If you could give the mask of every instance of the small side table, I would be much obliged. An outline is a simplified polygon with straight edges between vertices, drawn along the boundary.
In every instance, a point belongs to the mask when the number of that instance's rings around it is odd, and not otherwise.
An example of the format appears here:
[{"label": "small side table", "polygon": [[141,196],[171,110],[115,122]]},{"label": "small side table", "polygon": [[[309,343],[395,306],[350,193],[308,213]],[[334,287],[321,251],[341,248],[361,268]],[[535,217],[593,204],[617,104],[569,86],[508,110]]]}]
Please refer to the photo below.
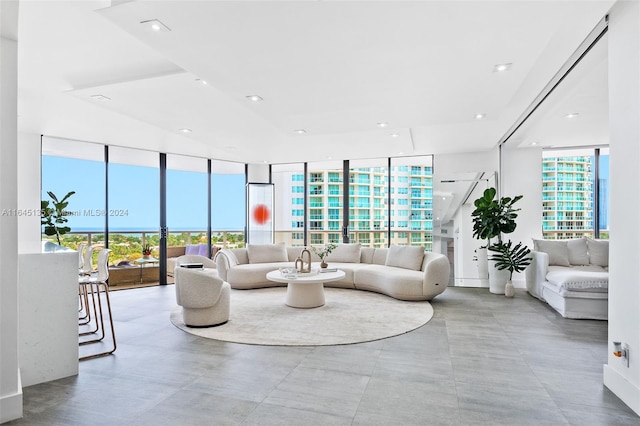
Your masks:
[{"label": "small side table", "polygon": [[151,257],[147,257],[149,258],[140,258],[135,261],[140,264],[140,283],[144,282],[143,281],[143,270],[142,268],[147,264],[156,265],[159,261],[158,259]]}]

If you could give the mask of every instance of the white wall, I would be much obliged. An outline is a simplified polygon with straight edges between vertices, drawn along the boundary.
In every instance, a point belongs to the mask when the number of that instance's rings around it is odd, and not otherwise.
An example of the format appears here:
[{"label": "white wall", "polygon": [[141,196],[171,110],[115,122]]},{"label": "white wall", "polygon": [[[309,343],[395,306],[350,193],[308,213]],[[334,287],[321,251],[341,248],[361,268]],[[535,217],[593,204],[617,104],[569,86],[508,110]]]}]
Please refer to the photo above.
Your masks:
[{"label": "white wall", "polygon": [[[473,201],[482,194],[487,185],[478,185],[477,189],[471,196],[466,204],[462,206],[453,217],[454,257],[454,281],[455,285],[474,287],[488,287],[488,281],[479,279],[477,263],[473,261],[475,250],[487,243],[473,238],[471,213],[474,209]],[[455,178],[457,174],[484,172],[493,173],[499,170],[498,153],[497,148],[490,151],[437,155],[434,160],[434,187],[441,178]],[[493,181],[488,184],[493,187]],[[443,190],[447,187],[442,186]]]},{"label": "white wall", "polygon": [[[505,145],[501,150],[500,197],[513,197],[517,195],[523,195],[522,199],[517,202],[514,207],[520,208],[516,222],[517,226],[515,232],[502,236],[506,240],[511,240],[515,243],[520,242],[533,249],[532,238],[541,238],[542,232],[542,148],[513,149]],[[516,287],[525,288],[524,273],[513,275],[513,282]]]},{"label": "white wall", "polygon": [[269,183],[269,164],[248,164],[247,177],[248,182],[253,183]]},{"label": "white wall", "polygon": [[0,209],[9,213],[0,215],[0,335],[1,339],[0,350],[0,423],[22,417],[22,388],[19,375],[18,352],[18,295],[17,216],[9,212],[17,210],[17,44],[18,2],[1,1],[0,6]]},{"label": "white wall", "polygon": [[640,229],[638,222],[640,207],[640,189],[637,184],[640,180],[640,121],[640,86],[638,77],[640,73],[640,3],[633,1],[618,1],[610,11],[608,36],[609,46],[609,99],[610,143],[610,229],[611,235],[609,261],[610,274],[608,335],[610,341],[618,340],[629,344],[631,353],[629,367],[612,355],[613,348],[610,342],[608,362],[604,367],[604,384],[636,412],[640,414],[640,309],[640,287],[637,280],[640,275]]},{"label": "white wall", "polygon": [[18,210],[24,213],[18,217],[18,253],[41,253],[41,229],[40,216],[31,214],[40,210],[41,188],[41,135],[18,133],[18,151],[17,155],[18,161]]}]

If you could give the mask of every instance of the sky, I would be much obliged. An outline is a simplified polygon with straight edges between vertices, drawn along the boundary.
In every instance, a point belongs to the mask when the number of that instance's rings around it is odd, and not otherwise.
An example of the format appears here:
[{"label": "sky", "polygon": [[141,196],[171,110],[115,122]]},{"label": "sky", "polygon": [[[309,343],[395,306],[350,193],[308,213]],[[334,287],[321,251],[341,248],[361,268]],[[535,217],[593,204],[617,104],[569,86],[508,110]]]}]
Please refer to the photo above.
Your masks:
[{"label": "sky", "polygon": [[[50,200],[47,191],[51,191],[60,199],[71,190],[77,192],[70,197],[67,209],[73,213],[68,222],[73,231],[99,231],[104,229],[105,214],[109,213],[109,231],[127,230],[154,231],[159,230],[159,169],[155,168],[109,163],[109,210],[105,212],[104,191],[105,183],[104,162],[49,156],[42,156],[42,200]],[[205,173],[167,170],[167,223],[169,231],[194,230],[207,230],[207,177]],[[245,217],[245,174],[222,175],[212,173],[212,230],[244,231]]]}]

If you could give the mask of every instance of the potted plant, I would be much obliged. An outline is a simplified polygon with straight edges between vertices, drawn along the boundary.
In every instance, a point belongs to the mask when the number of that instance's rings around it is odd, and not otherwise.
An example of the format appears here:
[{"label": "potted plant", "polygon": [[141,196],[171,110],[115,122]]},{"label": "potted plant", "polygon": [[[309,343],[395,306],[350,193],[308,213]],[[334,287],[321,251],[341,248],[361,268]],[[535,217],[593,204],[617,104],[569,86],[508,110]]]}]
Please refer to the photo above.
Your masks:
[{"label": "potted plant", "polygon": [[325,259],[337,246],[336,244],[330,243],[320,249],[312,246],[311,249],[321,260],[321,262],[320,267],[324,269],[325,267],[326,269],[328,265],[325,260]]},{"label": "potted plant", "polygon": [[142,248],[142,252],[143,256],[144,259],[148,259],[151,255],[152,251],[151,246],[147,243],[145,243]]},{"label": "potted plant", "polygon": [[500,242],[489,247],[489,250],[498,253],[491,256],[490,260],[495,261],[495,265],[498,270],[507,270],[509,273],[509,277],[505,287],[505,296],[513,298],[514,292],[512,281],[513,272],[522,272],[531,264],[530,250],[527,246],[523,246],[522,243],[518,243],[513,247],[510,239],[507,243]]},{"label": "potted plant", "polygon": [[55,235],[59,246],[61,242],[60,236],[70,232],[71,228],[62,224],[68,223],[67,214],[64,209],[68,206],[69,202],[67,201],[76,191],[69,191],[60,201],[53,192],[49,191],[47,193],[53,202],[52,206],[50,200],[41,200],[41,225],[44,225],[44,235],[51,236]]},{"label": "potted plant", "polygon": [[[495,188],[488,188],[484,191],[483,195],[474,201],[475,210],[472,212],[473,230],[473,236],[480,240],[487,240],[487,246],[481,248],[485,250],[491,246],[492,240],[497,239],[497,245],[501,244],[502,238],[502,234],[507,234],[511,233],[515,230],[517,225],[515,220],[518,215],[517,213],[520,209],[514,207],[515,203],[524,196],[520,195],[513,197],[503,197],[496,199],[497,192]],[[508,279],[506,275],[507,271],[489,267],[488,270],[490,292],[497,294],[504,294],[506,283]],[[482,256],[478,252],[478,259]],[[497,271],[505,271],[502,274]]]}]

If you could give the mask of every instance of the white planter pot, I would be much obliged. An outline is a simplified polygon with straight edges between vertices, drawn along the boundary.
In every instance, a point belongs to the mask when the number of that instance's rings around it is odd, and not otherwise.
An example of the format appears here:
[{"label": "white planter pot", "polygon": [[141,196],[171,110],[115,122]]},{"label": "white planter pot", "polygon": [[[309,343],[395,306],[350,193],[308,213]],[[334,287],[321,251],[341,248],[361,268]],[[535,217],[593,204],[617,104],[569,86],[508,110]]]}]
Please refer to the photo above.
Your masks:
[{"label": "white planter pot", "polygon": [[489,268],[488,263],[488,252],[487,248],[478,248],[476,251],[477,263],[478,273],[478,277],[480,280],[482,287],[489,287],[489,283],[488,278],[489,278],[488,269]]},{"label": "white planter pot", "polygon": [[510,280],[508,281],[507,282],[505,288],[505,296],[508,297],[514,297],[515,293],[514,287],[512,281]]},{"label": "white planter pot", "polygon": [[495,266],[496,261],[489,260],[489,288],[491,293],[496,294],[505,294],[505,290],[506,284],[509,279],[509,271],[506,269],[502,270],[498,270]]}]

